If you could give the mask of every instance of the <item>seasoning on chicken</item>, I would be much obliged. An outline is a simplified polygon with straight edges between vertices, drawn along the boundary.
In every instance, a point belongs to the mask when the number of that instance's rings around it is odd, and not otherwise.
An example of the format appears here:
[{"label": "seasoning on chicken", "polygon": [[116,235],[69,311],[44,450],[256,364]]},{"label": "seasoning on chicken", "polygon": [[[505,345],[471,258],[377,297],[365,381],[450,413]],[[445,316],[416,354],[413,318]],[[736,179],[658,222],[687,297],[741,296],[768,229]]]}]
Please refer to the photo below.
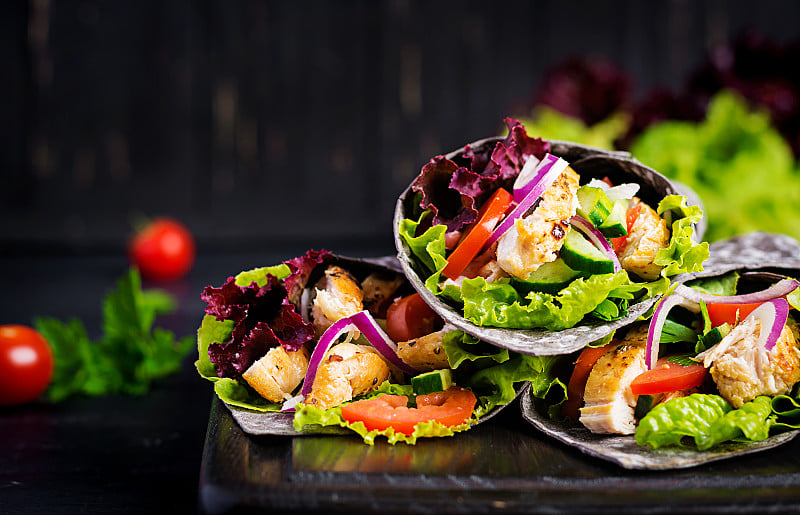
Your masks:
[{"label": "seasoning on chicken", "polygon": [[403,283],[404,279],[401,275],[395,274],[372,273],[362,281],[360,286],[363,293],[363,307],[369,311],[372,315],[378,318],[385,318],[388,307],[391,303],[392,298]]},{"label": "seasoning on chicken", "polygon": [[518,220],[499,240],[497,251],[497,263],[502,270],[511,275],[525,279],[542,264],[553,261],[557,258],[569,226],[568,220],[575,214],[578,206],[577,191],[579,184],[579,176],[568,166],[550,187],[546,189],[533,213]]},{"label": "seasoning on chicken", "polygon": [[452,329],[446,328],[409,341],[401,342],[397,344],[397,353],[402,361],[421,372],[430,371],[445,368],[450,368],[446,353],[442,346],[443,336]]},{"label": "seasoning on chicken", "polygon": [[252,364],[242,375],[244,380],[263,397],[273,402],[282,402],[291,397],[293,392],[304,378],[309,364],[309,352],[303,345],[298,351],[288,352],[280,345],[269,350],[267,354]]},{"label": "seasoning on chicken", "polygon": [[733,407],[738,408],[761,394],[771,396],[788,393],[794,384],[800,380],[800,350],[793,334],[789,326],[784,327],[774,347],[769,352],[761,345],[757,345],[761,328],[760,322],[756,318],[748,317],[740,323],[716,345],[696,356],[707,367],[711,366],[710,373],[720,393]]},{"label": "seasoning on chicken", "polygon": [[390,377],[390,369],[382,357],[369,346],[358,345],[350,343],[342,343],[332,347],[317,370],[312,389],[304,403],[325,409],[339,405],[360,395],[364,395],[375,389]]},{"label": "seasoning on chicken", "polygon": [[358,282],[350,273],[338,266],[332,265],[326,269],[324,276],[315,284],[315,294],[311,313],[316,334],[319,336],[336,321],[363,311],[363,292]]},{"label": "seasoning on chicken", "polygon": [[637,398],[631,391],[630,385],[637,376],[646,371],[645,353],[648,329],[648,324],[641,324],[631,328],[619,345],[610,350],[595,363],[587,381],[584,396],[585,406],[581,408],[580,422],[592,432],[600,433],[634,434],[636,425],[634,414]]},{"label": "seasoning on chicken", "polygon": [[621,266],[626,270],[633,273],[646,280],[652,280],[657,279],[663,267],[654,263],[658,251],[669,246],[670,232],[666,221],[659,216],[651,207],[634,197],[631,201],[631,209],[637,209],[638,213],[624,246],[618,254]]}]

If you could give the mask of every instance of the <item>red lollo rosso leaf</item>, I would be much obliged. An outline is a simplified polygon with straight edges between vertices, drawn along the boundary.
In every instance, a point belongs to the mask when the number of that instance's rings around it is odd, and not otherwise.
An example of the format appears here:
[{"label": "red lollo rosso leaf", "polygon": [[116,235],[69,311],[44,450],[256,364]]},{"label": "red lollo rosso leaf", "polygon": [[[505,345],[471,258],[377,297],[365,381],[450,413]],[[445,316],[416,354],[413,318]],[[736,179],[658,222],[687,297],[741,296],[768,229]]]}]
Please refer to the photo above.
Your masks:
[{"label": "red lollo rosso leaf", "polygon": [[217,376],[237,378],[258,359],[267,353],[269,349],[281,345],[289,351],[294,351],[314,336],[313,326],[303,321],[301,316],[287,297],[287,290],[278,278],[267,274],[268,283],[260,288],[256,282],[244,287],[236,285],[232,276],[221,288],[206,287],[201,297],[207,304],[206,313],[214,316],[219,320],[233,320],[234,324],[231,340],[227,342],[215,342],[210,345],[208,351],[211,362],[217,365]]},{"label": "red lollo rosso leaf", "polygon": [[450,187],[455,173],[459,170],[466,170],[466,168],[460,167],[454,162],[442,156],[435,156],[422,169],[420,174],[412,184],[412,190],[423,193],[420,205],[421,209],[430,209],[433,213],[433,225],[443,224],[447,226],[449,231],[458,230],[465,225],[472,223],[477,217],[478,210],[474,208],[474,198]]},{"label": "red lollo rosso leaf", "polygon": [[288,299],[297,306],[300,302],[300,298],[311,273],[317,265],[331,259],[332,255],[329,251],[322,249],[318,251],[312,250],[307,251],[305,255],[288,260],[284,262],[291,270],[291,274],[283,280],[286,288]]}]

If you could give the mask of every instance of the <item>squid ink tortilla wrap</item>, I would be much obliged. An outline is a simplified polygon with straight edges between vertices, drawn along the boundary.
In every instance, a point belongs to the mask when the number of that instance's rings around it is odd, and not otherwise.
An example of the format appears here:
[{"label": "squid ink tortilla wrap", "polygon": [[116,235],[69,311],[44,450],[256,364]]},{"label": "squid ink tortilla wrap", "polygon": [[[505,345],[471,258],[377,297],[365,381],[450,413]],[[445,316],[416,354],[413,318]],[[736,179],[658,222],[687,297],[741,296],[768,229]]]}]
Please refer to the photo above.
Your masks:
[{"label": "squid ink tortilla wrap", "polygon": [[624,153],[606,151],[568,142],[550,141],[530,137],[519,122],[506,118],[509,136],[476,141],[444,156],[435,156],[397,200],[394,221],[394,232],[399,261],[410,283],[445,322],[475,337],[511,351],[541,356],[572,353],[647,314],[677,274],[700,271],[708,254],[708,243],[698,243],[706,226],[698,197],[686,188],[672,182]]},{"label": "squid ink tortilla wrap", "polygon": [[773,448],[794,438],[800,425],[800,332],[798,328],[800,300],[800,244],[787,236],[762,233],[754,233],[712,244],[706,270],[677,277],[675,287],[659,302],[650,321],[638,322],[617,331],[612,342],[565,356],[553,369],[568,391],[565,402],[537,399],[525,394],[521,403],[522,416],[540,431],[587,454],[633,469],[667,469],[684,468]]},{"label": "squid ink tortilla wrap", "polygon": [[201,297],[207,304],[205,316],[198,331],[198,359],[195,365],[200,375],[214,383],[214,390],[247,433],[281,435],[357,433],[370,445],[379,434],[393,444],[399,441],[413,444],[420,437],[449,436],[490,418],[527,388],[529,379],[546,378],[550,360],[517,354],[485,343],[443,322],[414,291],[400,271],[395,258],[355,259],[315,250],[277,265],[241,272],[218,287],[206,286]]}]

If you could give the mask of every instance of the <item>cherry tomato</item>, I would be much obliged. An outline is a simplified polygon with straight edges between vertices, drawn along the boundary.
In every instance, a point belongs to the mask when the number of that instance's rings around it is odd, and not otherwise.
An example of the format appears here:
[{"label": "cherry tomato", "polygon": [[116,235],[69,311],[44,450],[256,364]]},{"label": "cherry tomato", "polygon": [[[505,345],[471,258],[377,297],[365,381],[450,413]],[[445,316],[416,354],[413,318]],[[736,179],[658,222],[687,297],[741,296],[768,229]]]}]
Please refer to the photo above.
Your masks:
[{"label": "cherry tomato", "polygon": [[387,311],[387,333],[394,342],[404,342],[435,332],[441,325],[441,318],[425,302],[419,294],[415,293],[395,300]]},{"label": "cherry tomato", "polygon": [[417,423],[435,421],[447,426],[459,425],[468,421],[472,414],[476,401],[475,395],[469,390],[456,386],[444,391],[416,397],[417,408],[407,408],[408,397],[400,395],[383,395],[370,399],[363,399],[340,407],[344,419],[350,423],[361,421],[368,430],[385,430],[391,427],[398,433],[412,434]]},{"label": "cherry tomato", "polygon": [[173,219],[162,218],[152,222],[134,236],[129,246],[129,259],[140,271],[143,277],[159,281],[170,281],[182,278],[192,269],[196,255],[196,250],[194,238],[190,231],[181,223]]},{"label": "cherry tomato", "polygon": [[627,245],[630,234],[640,212],[639,206],[638,205],[627,210],[626,215],[626,226],[628,234],[627,235],[615,238],[611,238],[612,245],[615,253],[618,254],[622,253]]},{"label": "cherry tomato", "polygon": [[51,347],[41,334],[32,328],[21,325],[1,325],[0,330],[0,405],[13,405],[26,403],[35,400],[43,394],[52,380],[54,369],[54,359]]},{"label": "cherry tomato", "polygon": [[583,402],[584,393],[586,384],[591,371],[596,362],[611,349],[615,341],[603,346],[594,348],[588,347],[583,350],[577,360],[568,384],[568,397],[566,401],[562,406],[562,415],[575,420],[579,419],[579,410]]},{"label": "cherry tomato", "polygon": [[641,374],[635,378],[631,384],[631,392],[636,395],[649,395],[683,390],[699,386],[704,382],[707,375],[707,369],[700,363],[687,366],[671,362],[662,357],[657,363],[656,367]]},{"label": "cherry tomato", "polygon": [[472,260],[476,257],[490,237],[493,231],[513,202],[513,196],[503,188],[499,188],[488,201],[486,201],[479,211],[477,220],[464,235],[458,245],[448,258],[448,262],[442,272],[447,277],[454,280],[464,271]]},{"label": "cherry tomato", "polygon": [[738,319],[740,321],[747,317],[754,309],[761,305],[761,303],[752,303],[750,304],[708,304],[707,306],[709,317],[713,327],[727,323],[735,325],[737,317],[736,316],[737,310],[739,314]]}]

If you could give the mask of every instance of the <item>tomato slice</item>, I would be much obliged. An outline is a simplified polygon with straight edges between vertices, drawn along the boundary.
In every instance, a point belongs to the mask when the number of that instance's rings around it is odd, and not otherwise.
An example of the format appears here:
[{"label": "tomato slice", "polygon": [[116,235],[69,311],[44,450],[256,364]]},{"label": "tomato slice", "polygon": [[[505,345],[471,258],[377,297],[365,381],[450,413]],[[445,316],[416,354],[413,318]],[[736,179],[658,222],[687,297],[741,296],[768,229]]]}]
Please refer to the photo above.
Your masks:
[{"label": "tomato slice", "polygon": [[565,402],[562,406],[562,415],[577,421],[579,417],[579,410],[583,402],[584,391],[590,372],[597,361],[611,349],[615,342],[612,342],[604,346],[592,348],[588,347],[583,350],[576,361],[575,366],[569,381],[567,389],[568,396]]},{"label": "tomato slice", "polygon": [[736,315],[738,310],[739,315],[738,320],[742,320],[750,314],[755,309],[763,303],[751,303],[749,304],[707,304],[708,313],[713,327],[728,323],[735,326],[737,318]]},{"label": "tomato slice", "polygon": [[706,368],[700,363],[687,366],[667,361],[667,358],[662,358],[657,361],[656,367],[641,374],[634,379],[631,385],[631,392],[636,395],[649,395],[670,392],[692,388],[700,385],[704,382],[708,372]]},{"label": "tomato slice", "polygon": [[431,333],[437,330],[442,324],[441,318],[425,302],[419,294],[417,293],[397,299],[388,308],[386,317],[387,327],[387,333],[394,342],[408,341]]},{"label": "tomato slice", "polygon": [[477,220],[464,235],[458,245],[448,258],[448,262],[442,273],[447,277],[455,280],[478,254],[490,237],[494,229],[506,213],[513,200],[513,196],[503,188],[499,188],[487,202],[480,209]]},{"label": "tomato slice", "polygon": [[412,434],[416,425],[421,422],[435,421],[446,426],[452,426],[462,424],[468,421],[472,414],[476,403],[476,397],[471,391],[454,385],[446,391],[416,397],[417,408],[407,408],[408,397],[400,395],[382,395],[374,398],[360,400],[340,407],[344,419],[351,423],[362,421],[368,430],[385,430],[391,427],[398,433]]},{"label": "tomato slice", "polygon": [[628,235],[610,239],[615,253],[618,254],[624,250],[628,242],[628,239],[640,211],[638,205],[627,210],[626,215],[626,224]]}]

